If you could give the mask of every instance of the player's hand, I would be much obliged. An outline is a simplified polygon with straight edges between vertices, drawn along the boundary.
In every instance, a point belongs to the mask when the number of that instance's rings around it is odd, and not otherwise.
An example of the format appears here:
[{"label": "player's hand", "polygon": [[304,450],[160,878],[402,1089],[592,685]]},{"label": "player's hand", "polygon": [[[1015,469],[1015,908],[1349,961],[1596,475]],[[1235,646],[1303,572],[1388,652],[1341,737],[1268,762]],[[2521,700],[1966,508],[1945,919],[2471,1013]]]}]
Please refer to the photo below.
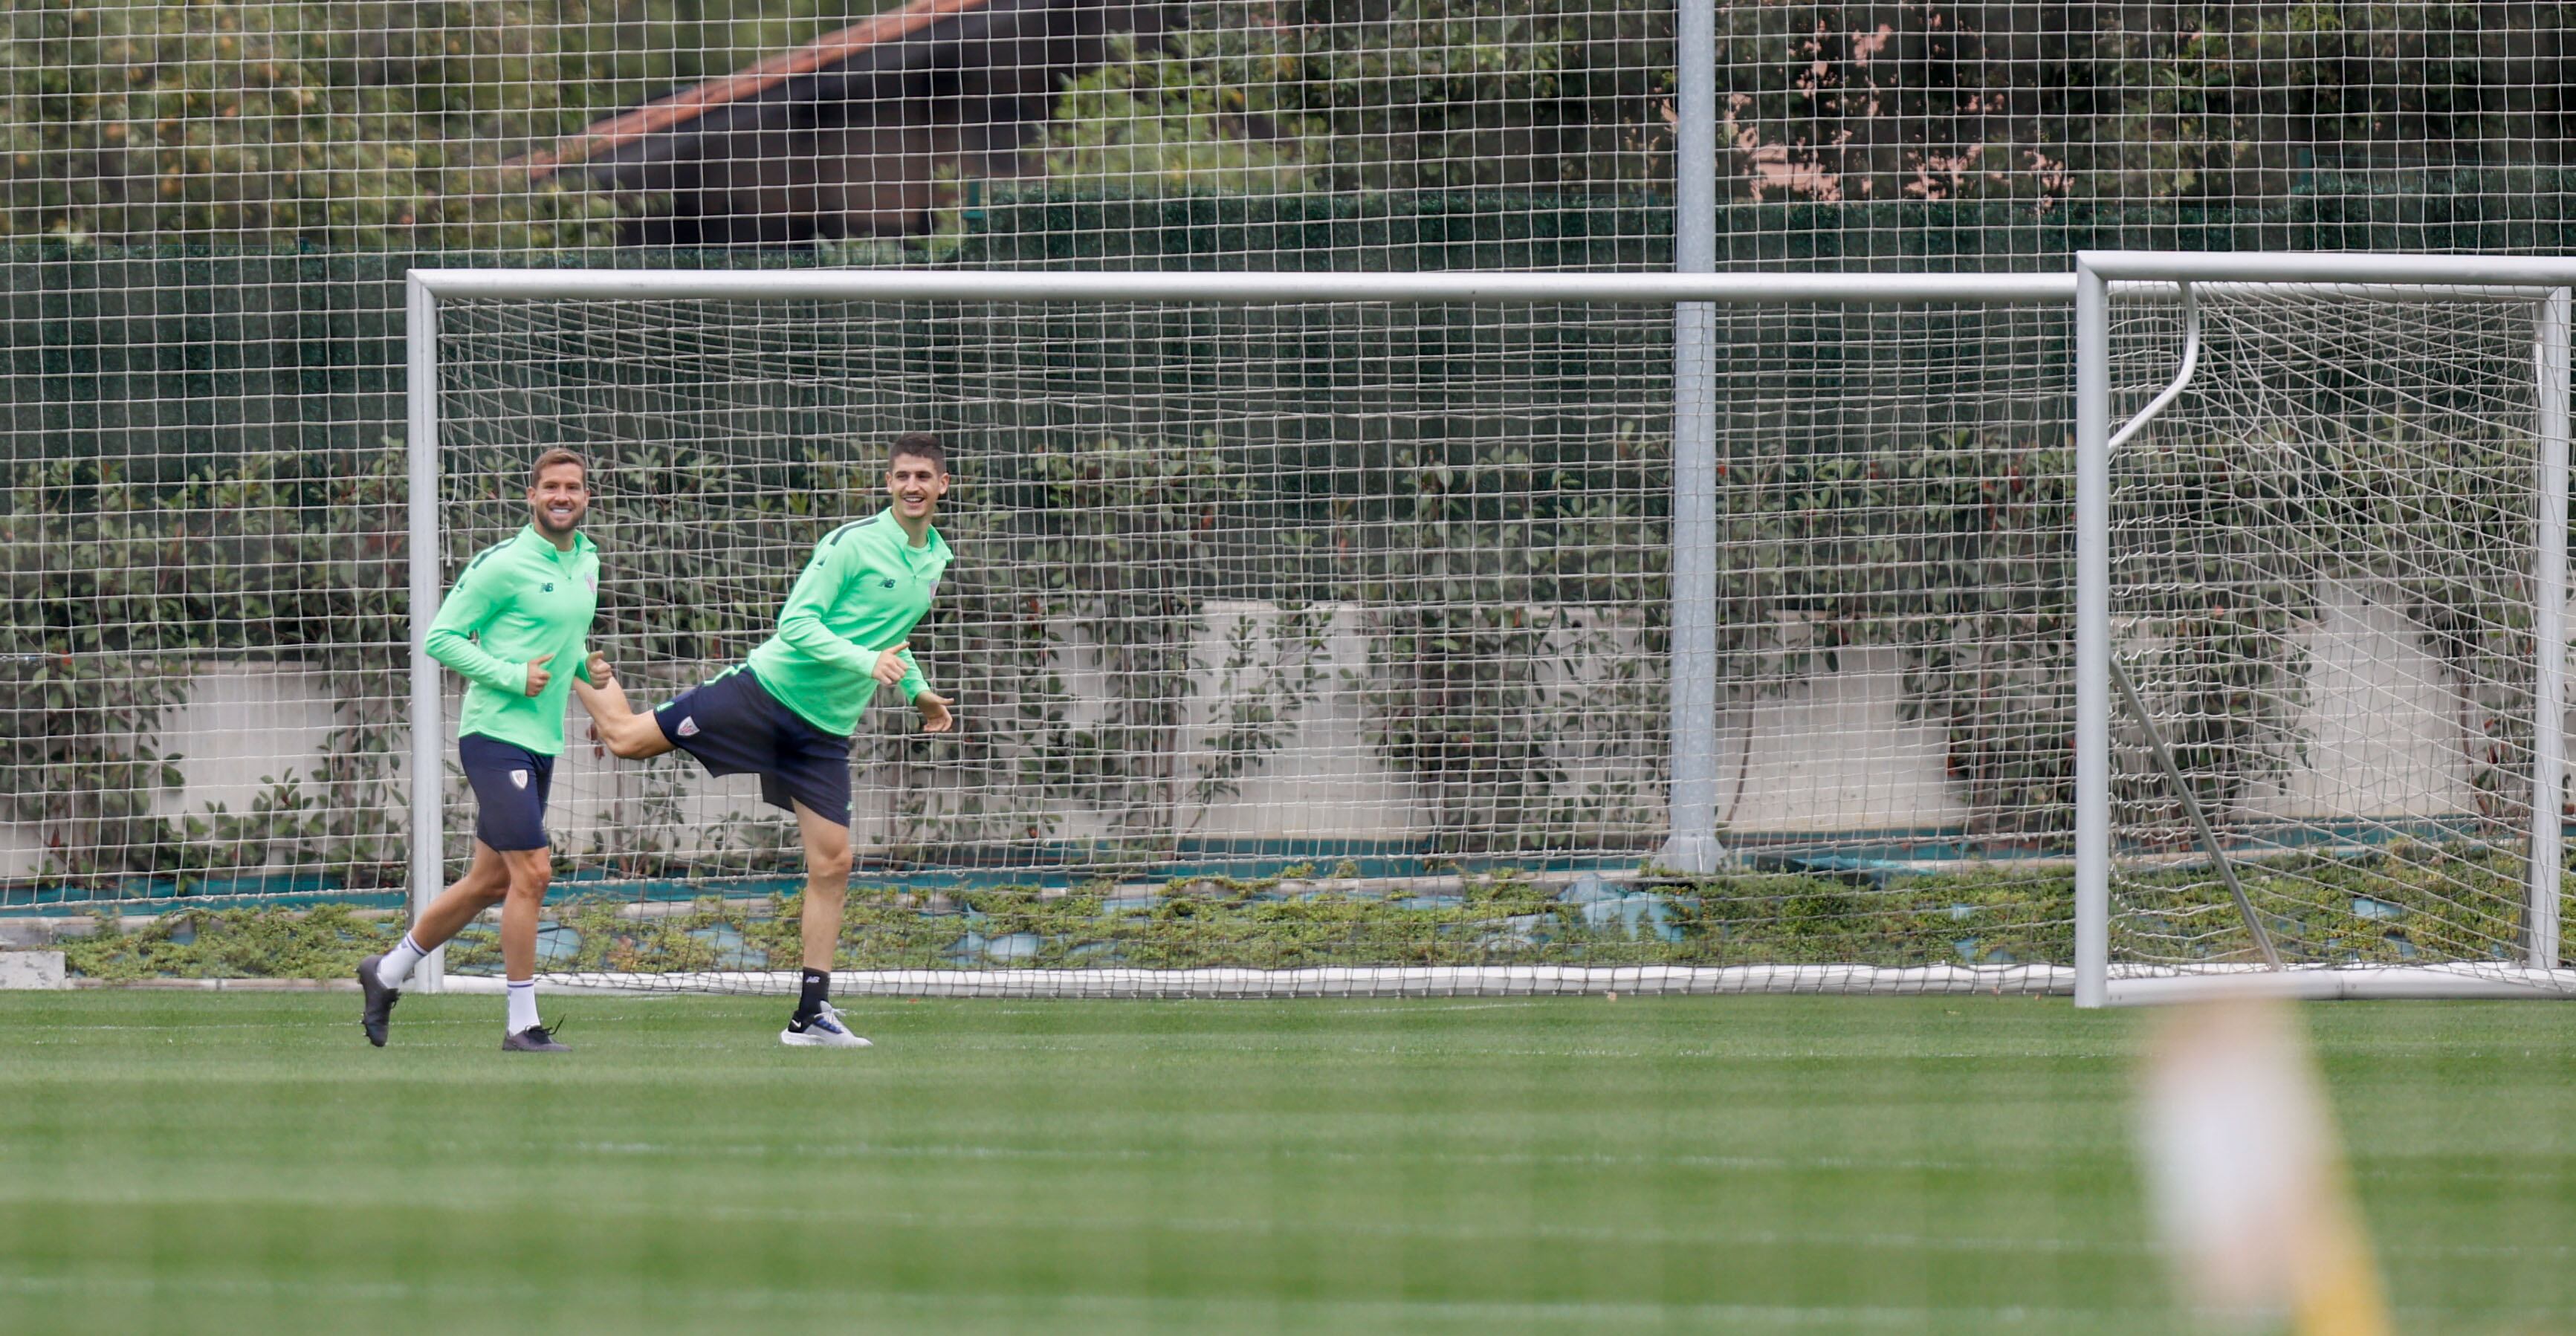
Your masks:
[{"label": "player's hand", "polygon": [[910,670],[900,655],[908,646],[908,642],[883,651],[878,655],[873,670],[873,676],[878,685],[891,687],[900,683]]},{"label": "player's hand", "polygon": [[551,679],[550,673],[542,666],[556,656],[550,653],[527,662],[526,668],[526,683],[524,695],[534,697],[542,693]]},{"label": "player's hand", "polygon": [[949,707],[952,702],[947,698],[925,691],[915,701],[923,719],[923,731],[927,733],[942,733],[950,730],[953,725],[954,719]]},{"label": "player's hand", "polygon": [[587,659],[586,670],[591,685],[603,687],[614,684],[616,680],[616,674],[602,653],[594,652]]}]

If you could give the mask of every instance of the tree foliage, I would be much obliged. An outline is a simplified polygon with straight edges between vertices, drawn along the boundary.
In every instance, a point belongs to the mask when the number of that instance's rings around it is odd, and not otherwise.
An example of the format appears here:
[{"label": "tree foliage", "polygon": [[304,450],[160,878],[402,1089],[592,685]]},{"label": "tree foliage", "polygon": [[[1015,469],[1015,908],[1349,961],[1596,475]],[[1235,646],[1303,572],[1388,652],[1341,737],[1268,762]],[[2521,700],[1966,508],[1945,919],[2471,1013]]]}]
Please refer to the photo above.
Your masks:
[{"label": "tree foliage", "polygon": [[710,21],[705,0],[239,0],[235,2],[98,4],[77,0],[27,0],[0,18],[0,235],[114,242],[190,235],[251,247],[558,246],[605,242],[614,205],[604,198],[529,185],[503,164],[615,110],[756,58],[759,50],[806,40],[820,21],[817,0],[764,0],[738,19]]},{"label": "tree foliage", "polygon": [[[2556,162],[2569,118],[2564,6],[2436,3],[2081,6],[1964,0],[1830,4],[1772,1],[1719,7],[1720,174],[1735,197],[1843,201],[1961,198],[2240,200],[2281,196],[2311,172],[2507,167]],[[1661,190],[1670,182],[1675,90],[1671,6],[1638,0],[1217,0],[1164,51],[1092,77],[1087,86],[1118,95],[1112,104],[1082,103],[1058,138],[1087,147],[1161,149],[1169,174],[1187,174],[1229,140],[1299,188],[1394,190],[1498,185]],[[1059,175],[1098,170],[1104,159],[1075,153],[1056,158]],[[1121,171],[1151,177],[1152,163],[1127,160]]]},{"label": "tree foliage", "polygon": [[[651,205],[528,180],[504,164],[612,111],[732,70],[856,18],[865,6],[819,0],[747,0],[712,15],[708,0],[294,0],[106,5],[30,0],[0,18],[0,235],[127,240],[197,236],[257,247],[604,245],[614,211]],[[2567,7],[2423,2],[2077,5],[1971,0],[1831,4],[1769,0],[1719,8],[1720,171],[1734,197],[1834,201],[1976,198],[2241,200],[2277,198],[2315,175],[2554,164],[2569,137]],[[1033,161],[1052,180],[1120,193],[1453,190],[1504,187],[1599,193],[1665,189],[1673,176],[1673,8],[1661,0],[1200,0],[1178,34],[1073,77]]]}]

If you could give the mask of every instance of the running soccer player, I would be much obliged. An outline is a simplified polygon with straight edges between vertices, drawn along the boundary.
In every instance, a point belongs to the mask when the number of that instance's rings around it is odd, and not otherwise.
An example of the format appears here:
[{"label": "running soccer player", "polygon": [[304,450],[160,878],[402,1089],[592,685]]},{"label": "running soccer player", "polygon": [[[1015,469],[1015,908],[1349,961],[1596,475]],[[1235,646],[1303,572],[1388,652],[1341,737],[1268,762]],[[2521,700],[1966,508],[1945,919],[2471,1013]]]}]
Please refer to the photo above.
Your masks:
[{"label": "running soccer player", "polygon": [[[459,724],[459,757],[479,806],[472,860],[463,877],[422,910],[395,949],[362,961],[356,973],[364,995],[362,1026],[372,1045],[386,1045],[391,1011],[417,962],[494,904],[503,904],[500,933],[507,984],[505,1052],[568,1052],[539,1021],[534,978],[538,915],[552,872],[543,818],[556,759],[563,749],[567,693],[576,677],[589,681],[605,674],[605,661],[587,655],[586,642],[597,604],[598,562],[593,542],[577,531],[589,503],[586,461],[575,451],[557,448],[541,453],[530,473],[531,523],[517,534],[478,553],[464,569],[426,634],[427,653],[469,680]],[[548,667],[560,660],[573,666],[570,672]]]},{"label": "running soccer player", "polygon": [[575,689],[611,753],[633,760],[685,749],[712,775],[758,774],[765,802],[796,814],[808,869],[801,924],[802,962],[799,1002],[780,1040],[792,1046],[867,1047],[827,998],[852,865],[850,747],[859,717],[879,686],[898,687],[920,712],[925,732],[945,732],[953,723],[949,700],[930,692],[905,640],[926,612],[952,554],[931,521],[950,484],[942,445],[928,433],[907,433],[893,443],[886,487],[892,504],[870,518],[845,524],[823,539],[785,599],[775,633],[736,667],[643,715],[633,711],[615,678],[596,673]]}]

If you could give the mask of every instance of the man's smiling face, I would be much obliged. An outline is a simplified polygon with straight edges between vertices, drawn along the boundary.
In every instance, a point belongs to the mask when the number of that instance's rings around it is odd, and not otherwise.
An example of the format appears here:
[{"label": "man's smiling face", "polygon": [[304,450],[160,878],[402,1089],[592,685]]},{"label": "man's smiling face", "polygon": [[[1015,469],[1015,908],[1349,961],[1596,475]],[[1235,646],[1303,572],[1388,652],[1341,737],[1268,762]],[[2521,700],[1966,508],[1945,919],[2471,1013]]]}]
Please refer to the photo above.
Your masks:
[{"label": "man's smiling face", "polygon": [[543,536],[559,539],[576,529],[585,515],[589,499],[586,482],[586,471],[580,464],[562,462],[546,466],[529,492],[534,524]]},{"label": "man's smiling face", "polygon": [[928,519],[949,488],[949,477],[940,466],[925,458],[897,454],[890,465],[887,488],[899,518],[907,520]]}]

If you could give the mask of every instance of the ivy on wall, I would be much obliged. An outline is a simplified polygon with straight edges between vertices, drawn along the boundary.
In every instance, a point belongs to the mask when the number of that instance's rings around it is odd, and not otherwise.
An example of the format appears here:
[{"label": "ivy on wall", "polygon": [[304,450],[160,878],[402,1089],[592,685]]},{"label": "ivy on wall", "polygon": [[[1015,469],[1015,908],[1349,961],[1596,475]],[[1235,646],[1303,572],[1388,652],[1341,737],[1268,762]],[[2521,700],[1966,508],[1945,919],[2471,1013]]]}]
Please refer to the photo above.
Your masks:
[{"label": "ivy on wall", "polygon": [[[1455,461],[1427,446],[1398,452],[1394,468],[1380,475],[1379,520],[1352,560],[1351,592],[1368,623],[1369,662],[1362,686],[1371,741],[1392,767],[1413,780],[1433,822],[1432,843],[1443,852],[1472,853],[1577,845],[1633,848],[1659,820],[1667,699],[1661,659],[1669,640],[1669,559],[1649,510],[1645,442],[1630,424],[1618,430],[1608,473],[1628,485],[1597,486],[1575,460],[1547,460],[1523,444],[1497,444]],[[1345,523],[1361,509],[1345,505]]]},{"label": "ivy on wall", "polygon": [[[399,456],[319,453],[254,455],[167,486],[134,485],[114,461],[59,461],[17,469],[0,495],[0,594],[0,808],[41,830],[49,872],[70,878],[144,872],[180,876],[272,865],[321,868],[350,886],[396,885],[402,877],[398,725],[407,667]],[[176,821],[155,814],[160,797],[180,787],[179,760],[157,740],[176,712],[187,707],[194,676],[216,658],[291,659],[320,674],[340,713],[330,744],[306,774],[275,776],[246,813],[215,807]]]},{"label": "ivy on wall", "polygon": [[[1067,437],[962,485],[943,526],[962,553],[926,629],[941,679],[966,705],[957,735],[922,739],[895,710],[873,712],[860,749],[899,833],[888,855],[934,862],[1054,841],[1073,812],[1097,813],[1110,834],[1078,855],[1105,866],[1158,860],[1277,753],[1331,680],[1332,615],[1359,617],[1370,656],[1352,677],[1376,752],[1423,796],[1439,852],[1495,853],[1542,843],[1632,849],[1660,818],[1668,588],[1659,495],[1665,444],[1631,425],[1556,457],[1501,443],[1461,459],[1407,446],[1308,524],[1266,499],[1233,444],[1215,438]],[[0,811],[43,832],[48,877],[197,876],[264,867],[318,870],[353,888],[402,884],[409,616],[399,448],[368,452],[260,452],[146,487],[101,460],[20,465],[0,496]],[[2072,820],[2072,539],[2069,453],[2038,433],[1954,430],[1870,451],[1731,461],[1720,493],[1722,706],[1740,711],[1872,644],[1900,651],[1909,713],[1942,728],[1953,782],[1989,841],[2050,845]],[[2321,550],[2453,555],[2352,571],[2388,586],[2458,694],[2464,762],[2495,828],[2519,829],[2529,800],[2505,782],[2529,750],[2534,709],[2512,666],[2529,660],[2526,576],[2494,556],[2517,544],[2526,471],[2518,437],[2391,417],[2267,471],[2229,467],[2246,441],[2180,440],[2138,457],[2122,481],[2123,524],[2265,534],[2265,546],[2141,547],[2127,578],[2146,590],[2130,655],[2205,806],[2228,811],[2295,760],[2306,675],[2297,630],[2318,618]],[[876,463],[825,450],[778,462],[751,488],[736,460],[641,445],[604,472],[595,524],[613,558],[599,634],[642,684],[682,687],[765,637],[804,547],[873,501]],[[163,814],[182,761],[160,743],[208,662],[274,659],[320,674],[339,711],[329,743],[299,771],[274,776],[246,809]],[[791,866],[794,842],[778,823],[746,822],[711,848],[686,828],[680,762],[641,770],[615,837],[591,852],[639,876]],[[518,524],[520,452],[496,448],[455,461],[450,564]],[[2119,779],[2125,818],[2156,830],[2179,821],[2172,796],[2141,769]],[[2442,503],[2397,488],[2397,463],[2438,453],[2452,472]]]}]

